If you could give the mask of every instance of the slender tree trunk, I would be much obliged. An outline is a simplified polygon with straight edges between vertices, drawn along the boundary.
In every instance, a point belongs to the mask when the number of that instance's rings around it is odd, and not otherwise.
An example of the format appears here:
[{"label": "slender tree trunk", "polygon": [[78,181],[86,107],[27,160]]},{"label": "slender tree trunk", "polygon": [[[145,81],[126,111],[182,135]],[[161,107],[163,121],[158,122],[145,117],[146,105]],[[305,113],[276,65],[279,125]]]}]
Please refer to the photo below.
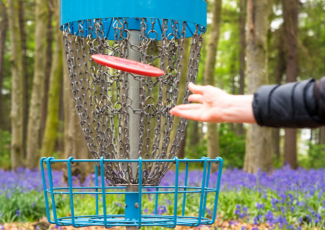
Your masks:
[{"label": "slender tree trunk", "polygon": [[[189,56],[190,54],[189,49],[190,43],[190,39],[185,39],[183,45],[184,51],[182,61],[182,71],[180,79],[179,95],[178,99],[177,104],[182,104],[184,95],[185,93],[185,86],[187,78],[187,71],[186,67],[188,66]],[[171,133],[171,140],[173,141],[175,138],[177,127],[179,123],[179,117],[174,117],[174,125],[173,129]],[[182,144],[179,145],[184,146],[184,148],[181,148],[180,151],[186,151],[185,150],[185,139],[186,133],[181,143]],[[182,153],[180,152],[178,154],[179,159],[181,154],[182,155],[185,156],[185,152]],[[187,129],[184,131],[187,132]]]},{"label": "slender tree trunk", "polygon": [[[45,129],[47,116],[48,106],[48,99],[50,84],[50,77],[52,73],[53,69],[51,69],[52,61],[52,46],[53,36],[52,19],[54,7],[51,5],[53,5],[52,0],[48,0],[48,10],[49,10],[47,22],[47,42],[46,59],[46,63],[45,65],[47,70],[52,70],[45,73],[44,87],[43,94],[42,108],[41,117],[40,136],[40,140],[44,142],[43,138],[44,136]],[[57,36],[57,33],[55,33],[55,36]],[[59,24],[58,22],[57,25]]]},{"label": "slender tree trunk", "polygon": [[[240,9],[239,20],[240,40],[239,64],[239,72],[240,76],[239,83],[239,90],[238,94],[242,95],[244,94],[245,84],[245,69],[246,63],[245,59],[246,53],[246,28],[245,30],[246,24],[246,0],[239,0],[239,5]],[[237,134],[240,135],[244,135],[244,129],[243,124],[238,124],[237,127]]]},{"label": "slender tree trunk", "polygon": [[40,156],[39,150],[40,146],[39,136],[40,134],[40,122],[43,94],[42,90],[44,85],[45,73],[47,71],[45,67],[46,61],[46,30],[48,15],[48,9],[47,0],[36,0],[35,21],[36,25],[35,38],[35,58],[34,73],[32,91],[30,106],[28,126],[27,149],[27,167],[32,168],[36,167],[38,164],[38,160]]},{"label": "slender tree trunk", "polygon": [[200,142],[200,133],[199,122],[195,121],[189,121],[191,122],[193,127],[192,130],[190,138],[190,146],[192,147],[196,147]]},{"label": "slender tree trunk", "polygon": [[[89,159],[89,153],[85,138],[80,126],[79,118],[76,112],[75,106],[75,102],[72,93],[72,89],[66,59],[65,51],[64,50],[63,67],[63,82],[64,92],[63,90],[64,98],[64,157],[67,158],[71,156],[77,159]],[[85,163],[81,164],[72,164],[72,175],[81,175],[81,180],[83,180],[88,173],[92,170],[89,163]],[[67,175],[65,171],[65,176]],[[55,1],[61,1],[57,0]]]},{"label": "slender tree trunk", "polygon": [[8,22],[7,10],[5,5],[4,5],[3,1],[0,1],[1,22],[0,33],[0,129],[3,129],[3,125],[2,127],[3,122],[3,118],[4,114],[3,115],[2,94],[2,88],[3,80],[4,64],[5,46],[5,42],[7,38]]},{"label": "slender tree trunk", "polygon": [[[47,111],[46,125],[45,127],[43,140],[42,147],[42,156],[48,157],[52,155],[57,137],[58,126],[59,118],[60,94],[61,86],[62,88],[61,81],[63,73],[63,46],[62,33],[57,25],[55,33],[55,45],[54,56],[52,62],[53,62],[51,70],[50,79],[50,83],[48,96]],[[58,26],[59,23],[59,9],[60,8],[56,7],[55,18]]]},{"label": "slender tree trunk", "polygon": [[23,120],[23,154],[25,159],[26,157],[26,143],[27,133],[28,113],[28,85],[27,56],[27,38],[25,25],[24,10],[24,4],[23,0],[19,0],[19,22],[21,37],[22,42],[21,44],[23,68]]},{"label": "slender tree trunk", "polygon": [[187,132],[185,132],[185,134],[184,138],[181,143],[180,145],[180,149],[178,154],[178,158],[181,159],[183,159],[185,157],[185,153],[186,141]]},{"label": "slender tree trunk", "polygon": [[[283,75],[285,74],[286,68],[286,62],[285,55],[286,57],[285,50],[285,43],[284,32],[283,27],[280,27],[279,32],[278,54],[277,61],[278,59],[275,78],[276,84],[280,85],[282,83]],[[280,156],[280,129],[275,128],[274,130],[273,128],[274,153],[277,159],[278,158],[279,160]]]},{"label": "slender tree trunk", "polygon": [[21,46],[21,36],[19,24],[19,6],[18,1],[8,1],[8,13],[10,34],[11,50],[11,72],[12,76],[11,109],[11,132],[12,136],[11,145],[11,156],[12,168],[15,169],[24,165],[23,152],[23,112],[22,108],[23,102],[23,70]]},{"label": "slender tree trunk", "polygon": [[319,130],[319,137],[318,144],[323,145],[325,144],[325,127],[323,126],[324,127],[320,127]]},{"label": "slender tree trunk", "polygon": [[[298,58],[297,53],[298,49],[298,41],[297,37],[298,33],[298,22],[299,4],[299,0],[283,0],[282,2],[283,6],[283,10],[284,26],[286,36],[287,46],[286,74],[286,82],[294,82],[297,80],[298,70]],[[298,168],[297,155],[297,134],[296,129],[285,129],[285,141],[284,158],[285,162],[290,164],[291,168],[296,169]]]},{"label": "slender tree trunk", "polygon": [[[207,58],[206,60],[205,67],[204,82],[205,84],[215,86],[215,69],[216,57],[218,48],[218,44],[220,35],[221,17],[222,7],[222,0],[214,0],[213,7],[213,16],[209,41],[208,44]],[[207,128],[208,126],[207,135],[208,157],[212,159],[219,156],[219,139],[218,135],[217,124],[213,123],[207,123]],[[216,165],[213,164],[212,171],[216,171]]]},{"label": "slender tree trunk", "polygon": [[[268,14],[268,0],[248,0],[247,9],[248,24],[247,68],[247,73],[248,93],[252,94],[262,85],[268,84],[268,61],[267,38],[267,34],[269,25]],[[272,134],[270,128],[263,128],[256,125],[249,125],[246,140],[246,152],[244,166],[244,170],[250,173],[256,173],[259,169],[264,170],[270,170],[272,167]]]}]

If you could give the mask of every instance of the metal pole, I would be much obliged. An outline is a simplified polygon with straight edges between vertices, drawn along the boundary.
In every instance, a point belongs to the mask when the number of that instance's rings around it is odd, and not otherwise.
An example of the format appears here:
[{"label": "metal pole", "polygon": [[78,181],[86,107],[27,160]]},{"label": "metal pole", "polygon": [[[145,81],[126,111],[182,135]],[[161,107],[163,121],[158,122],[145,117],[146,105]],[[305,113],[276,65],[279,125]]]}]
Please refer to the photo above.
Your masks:
[{"label": "metal pole", "polygon": [[[140,137],[139,130],[140,118],[140,114],[135,114],[131,108],[128,108],[129,118],[129,137],[130,151],[129,153],[130,159],[139,159],[139,149]],[[139,109],[139,102],[140,98],[139,87],[139,81],[135,80],[133,76],[129,74],[128,77],[128,95],[132,101],[132,109]],[[138,194],[130,194],[129,198],[125,200],[131,201],[126,203],[127,206],[130,205],[133,207],[126,207],[126,219],[128,215],[134,217],[138,212]],[[130,37],[129,42],[133,45],[140,46],[140,30],[130,30]],[[128,59],[136,61],[140,61],[140,53],[130,48],[130,45],[128,45]],[[133,175],[129,177],[136,178],[138,163],[131,163],[132,173]],[[131,185],[127,187],[127,192],[138,192],[138,185]],[[139,228],[132,226],[130,226],[125,228],[128,230],[136,230]],[[130,212],[134,212],[131,215]]]}]

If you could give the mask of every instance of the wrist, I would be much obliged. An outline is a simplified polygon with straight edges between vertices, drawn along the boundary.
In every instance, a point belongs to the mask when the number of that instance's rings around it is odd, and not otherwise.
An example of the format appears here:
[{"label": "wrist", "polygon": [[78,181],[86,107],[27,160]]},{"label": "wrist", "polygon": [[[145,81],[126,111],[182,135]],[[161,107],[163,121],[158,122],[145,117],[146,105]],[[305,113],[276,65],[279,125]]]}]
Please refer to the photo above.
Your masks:
[{"label": "wrist", "polygon": [[228,100],[228,105],[225,107],[223,120],[227,122],[236,123],[256,123],[255,118],[253,113],[253,109],[252,105],[253,101],[253,95],[230,95],[230,100]]}]

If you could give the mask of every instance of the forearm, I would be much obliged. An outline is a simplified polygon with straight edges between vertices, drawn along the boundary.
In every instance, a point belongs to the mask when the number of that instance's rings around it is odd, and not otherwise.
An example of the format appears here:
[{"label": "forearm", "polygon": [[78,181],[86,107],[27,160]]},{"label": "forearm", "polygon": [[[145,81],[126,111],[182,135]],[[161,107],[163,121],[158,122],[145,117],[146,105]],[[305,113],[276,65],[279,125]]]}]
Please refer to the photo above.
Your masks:
[{"label": "forearm", "polygon": [[227,122],[238,123],[252,123],[250,124],[256,123],[255,117],[254,116],[252,107],[253,99],[253,95],[230,95],[231,99],[229,100],[228,105],[224,110],[222,119]]},{"label": "forearm", "polygon": [[254,116],[258,124],[262,126],[292,128],[315,128],[324,125],[318,114],[318,104],[314,94],[315,81],[313,80],[294,83],[290,83],[279,86],[275,85],[271,86],[261,86],[255,94],[254,93],[253,108]]}]

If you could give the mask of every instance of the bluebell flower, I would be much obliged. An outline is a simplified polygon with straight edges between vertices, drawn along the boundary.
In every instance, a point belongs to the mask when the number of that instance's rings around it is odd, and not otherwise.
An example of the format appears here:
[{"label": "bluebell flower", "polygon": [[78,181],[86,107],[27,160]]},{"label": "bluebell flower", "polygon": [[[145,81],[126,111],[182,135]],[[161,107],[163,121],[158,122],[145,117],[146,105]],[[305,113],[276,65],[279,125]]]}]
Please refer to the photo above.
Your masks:
[{"label": "bluebell flower", "polygon": [[148,213],[149,212],[148,208],[145,208],[144,211],[144,213]]},{"label": "bluebell flower", "polygon": [[16,215],[19,217],[21,217],[21,213],[19,209],[16,210]]}]

